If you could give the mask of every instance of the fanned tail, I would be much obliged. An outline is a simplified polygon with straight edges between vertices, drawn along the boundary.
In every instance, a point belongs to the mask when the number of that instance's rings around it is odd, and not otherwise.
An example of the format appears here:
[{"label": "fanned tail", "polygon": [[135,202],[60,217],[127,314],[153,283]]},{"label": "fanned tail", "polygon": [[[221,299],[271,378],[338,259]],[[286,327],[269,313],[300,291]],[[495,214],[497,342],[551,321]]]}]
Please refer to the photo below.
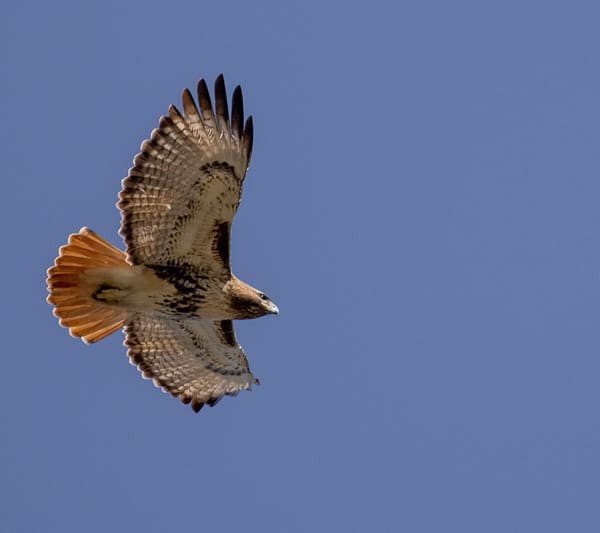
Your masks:
[{"label": "fanned tail", "polygon": [[122,328],[129,317],[129,313],[126,309],[100,301],[96,297],[102,285],[98,283],[98,274],[108,269],[121,268],[131,268],[126,259],[126,254],[91,230],[83,227],[78,234],[70,234],[67,245],[62,246],[53,266],[48,271],[48,302],[55,306],[54,313],[59,319],[60,325],[69,328],[71,336],[80,337],[87,343],[93,343]]}]

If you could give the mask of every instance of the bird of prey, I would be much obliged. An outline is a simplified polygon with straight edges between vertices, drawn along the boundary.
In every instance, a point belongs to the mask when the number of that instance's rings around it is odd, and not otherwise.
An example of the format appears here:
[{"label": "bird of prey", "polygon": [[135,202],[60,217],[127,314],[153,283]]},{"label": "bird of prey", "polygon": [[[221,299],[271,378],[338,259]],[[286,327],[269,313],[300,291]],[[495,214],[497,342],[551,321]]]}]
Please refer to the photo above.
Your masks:
[{"label": "bird of prey", "polygon": [[258,382],[251,372],[244,352],[236,339],[232,320],[247,319],[278,313],[278,308],[265,294],[232,275],[230,260],[230,242],[232,222],[240,201],[243,183],[250,160],[253,140],[252,116],[244,122],[242,91],[239,85],[233,92],[230,118],[224,78],[221,74],[216,80],[214,90],[214,109],[205,80],[200,80],[197,89],[198,107],[190,91],[185,89],[182,96],[183,114],[173,105],[135,157],[133,166],[124,180],[117,205],[121,212],[121,232],[127,251],[122,251],[86,227],[71,235],[48,272],[48,300],[61,324],[86,343],[93,343],[124,327],[130,361],[148,378],[197,412],[206,404],[212,406],[225,395],[234,395]]}]

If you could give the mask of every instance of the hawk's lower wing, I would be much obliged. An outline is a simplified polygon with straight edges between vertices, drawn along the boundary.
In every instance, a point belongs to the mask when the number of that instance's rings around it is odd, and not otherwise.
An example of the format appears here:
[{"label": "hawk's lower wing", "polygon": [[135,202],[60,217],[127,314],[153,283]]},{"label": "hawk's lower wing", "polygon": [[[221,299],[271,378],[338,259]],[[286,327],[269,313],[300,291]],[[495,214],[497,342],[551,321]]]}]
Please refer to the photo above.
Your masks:
[{"label": "hawk's lower wing", "polygon": [[224,395],[233,395],[259,382],[251,373],[244,352],[236,340],[231,321],[217,321],[197,319],[184,319],[168,317],[162,314],[140,313],[125,326],[126,338],[125,342],[131,362],[138,367],[145,377],[153,379],[156,385],[174,396],[178,396],[184,403],[191,403],[194,410],[199,411],[206,402],[212,406]]}]

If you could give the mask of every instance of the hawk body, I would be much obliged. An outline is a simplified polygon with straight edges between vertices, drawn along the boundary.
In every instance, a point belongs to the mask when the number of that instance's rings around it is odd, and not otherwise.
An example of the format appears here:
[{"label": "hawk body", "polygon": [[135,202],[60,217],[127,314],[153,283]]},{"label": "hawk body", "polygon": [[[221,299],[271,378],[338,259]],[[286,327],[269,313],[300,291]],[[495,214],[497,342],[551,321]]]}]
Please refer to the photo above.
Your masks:
[{"label": "hawk body", "polygon": [[231,272],[230,249],[231,225],[240,201],[243,182],[251,156],[253,133],[252,117],[244,123],[242,92],[238,86],[234,91],[230,119],[223,76],[215,81],[215,105],[214,110],[204,79],[198,85],[199,110],[187,88],[183,93],[183,114],[173,106],[142,146],[127,177],[123,181],[118,203],[122,216],[120,232],[126,244],[126,252],[122,252],[87,228],[71,236],[48,274],[49,300],[62,324],[86,342],[94,342],[124,326],[130,361],[158,385],[197,411],[205,404],[213,405],[225,394],[233,395],[257,382],[251,372],[245,355],[235,336],[232,320],[254,318],[278,311],[277,307],[261,292],[236,278]]}]

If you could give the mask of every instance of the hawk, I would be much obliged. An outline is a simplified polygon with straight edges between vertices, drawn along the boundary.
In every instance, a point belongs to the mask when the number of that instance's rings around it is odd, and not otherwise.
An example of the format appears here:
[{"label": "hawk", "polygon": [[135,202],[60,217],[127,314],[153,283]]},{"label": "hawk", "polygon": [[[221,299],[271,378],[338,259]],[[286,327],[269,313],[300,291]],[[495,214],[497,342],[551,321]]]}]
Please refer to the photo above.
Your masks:
[{"label": "hawk", "polygon": [[182,94],[183,114],[173,105],[144,143],[122,185],[117,205],[121,212],[121,232],[127,251],[122,251],[88,228],[71,235],[48,272],[48,302],[53,305],[61,326],[69,328],[70,334],[91,344],[124,327],[130,361],[159,387],[192,407],[197,412],[206,404],[213,406],[225,395],[235,395],[259,382],[251,372],[244,352],[236,338],[232,320],[247,319],[278,313],[278,308],[265,294],[235,277],[230,266],[230,243],[232,222],[240,201],[243,183],[250,160],[253,141],[252,116],[244,122],[242,90],[239,86],[233,91],[230,118],[223,75],[216,78],[214,90],[214,109],[205,80],[200,80],[197,89],[198,108],[188,88]]}]

